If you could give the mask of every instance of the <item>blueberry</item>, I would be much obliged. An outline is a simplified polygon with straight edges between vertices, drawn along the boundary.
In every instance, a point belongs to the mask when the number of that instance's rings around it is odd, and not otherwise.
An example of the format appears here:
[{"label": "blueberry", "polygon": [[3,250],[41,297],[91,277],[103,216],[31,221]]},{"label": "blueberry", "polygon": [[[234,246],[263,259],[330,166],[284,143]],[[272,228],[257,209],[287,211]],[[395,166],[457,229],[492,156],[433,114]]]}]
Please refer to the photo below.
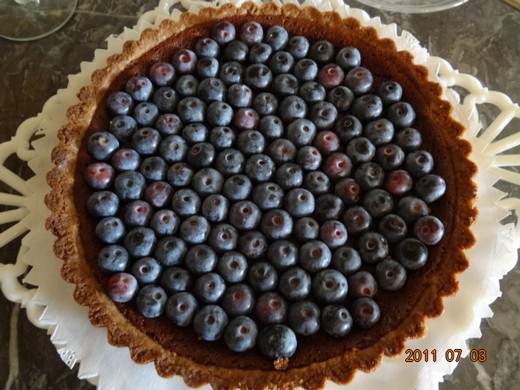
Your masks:
[{"label": "blueberry", "polygon": [[235,134],[231,128],[226,126],[218,126],[212,128],[209,133],[209,142],[216,148],[214,149],[220,150],[232,147],[235,141]]},{"label": "blueberry", "polygon": [[238,62],[234,61],[230,61],[223,64],[219,71],[219,78],[227,85],[229,85],[242,82],[244,71],[244,67]]},{"label": "blueberry", "polygon": [[[303,172],[302,168],[298,165],[294,163],[285,163],[278,167],[275,173],[275,181],[279,184],[281,188],[285,190],[294,189],[301,186],[303,181]],[[307,190],[300,189],[307,192]]]},{"label": "blueberry", "polygon": [[351,113],[363,122],[371,121],[378,118],[382,113],[383,109],[383,105],[380,98],[376,95],[372,94],[366,94],[362,95],[354,100],[351,107]]},{"label": "blueberry", "polygon": [[182,239],[189,243],[194,244],[199,244],[205,242],[209,234],[210,226],[207,220],[203,217],[198,215],[194,215],[187,218],[181,223],[179,231]]},{"label": "blueberry", "polygon": [[194,190],[202,197],[204,197],[212,194],[219,193],[223,187],[224,179],[221,173],[217,170],[213,168],[203,168],[195,173],[192,179],[191,184]]},{"label": "blueberry", "polygon": [[411,152],[417,150],[420,146],[422,142],[422,137],[420,132],[414,128],[408,127],[397,131],[396,138],[395,142],[406,152]]},{"label": "blueberry", "polygon": [[194,296],[187,292],[180,292],[175,294],[174,294],[168,299],[165,310],[165,313],[169,320],[178,326],[185,327],[191,325],[193,322],[194,317],[199,308],[198,302]]},{"label": "blueberry", "polygon": [[177,114],[180,118],[182,122],[187,124],[197,122],[204,122],[206,109],[206,104],[200,99],[196,97],[186,97],[179,101],[177,108]]},{"label": "blueberry", "polygon": [[385,81],[380,84],[377,88],[376,92],[381,99],[384,105],[388,105],[400,101],[403,91],[401,85],[395,81],[389,80],[390,81]]},{"label": "blueberry", "polygon": [[382,235],[376,232],[369,231],[362,234],[358,239],[357,244],[357,248],[362,259],[366,263],[375,263],[380,261],[384,259],[388,256],[389,252],[389,248],[387,239]]},{"label": "blueberry", "polygon": [[144,201],[140,200],[135,200],[126,204],[123,210],[122,218],[127,226],[144,226],[148,225],[148,224],[153,212],[152,208],[150,204]]},{"label": "blueberry", "polygon": [[215,303],[220,300],[223,295],[226,288],[225,282],[218,274],[214,273],[206,273],[202,275],[195,281],[193,289],[195,295],[199,301],[206,303]]},{"label": "blueberry", "polygon": [[374,121],[368,122],[365,126],[364,133],[367,138],[376,146],[389,143],[393,139],[394,135],[394,128],[393,124],[389,120],[384,118],[381,118]]},{"label": "blueberry", "polygon": [[267,249],[268,243],[264,235],[258,231],[252,230],[244,233],[239,236],[238,250],[243,254],[250,259],[257,259],[263,256]]},{"label": "blueberry", "polygon": [[296,265],[298,257],[298,247],[292,242],[288,240],[281,239],[271,242],[267,251],[267,257],[270,263],[278,270],[284,269],[292,266]]},{"label": "blueberry", "polygon": [[108,96],[107,102],[107,107],[109,111],[112,115],[127,115],[131,114],[133,110],[134,104],[133,100],[130,95],[125,92],[121,91],[117,91]]},{"label": "blueberry", "polygon": [[387,214],[379,220],[378,225],[378,231],[385,236],[390,243],[395,243],[401,240],[407,236],[408,232],[407,226],[405,221],[399,216],[395,214]]},{"label": "blueberry", "polygon": [[154,154],[157,150],[161,141],[161,137],[159,132],[157,130],[150,127],[143,127],[136,131],[133,135],[131,139],[132,146],[139,154],[144,155],[150,155]]},{"label": "blueberry", "polygon": [[331,194],[322,194],[316,198],[316,202],[315,211],[313,217],[320,222],[333,219],[338,219],[341,215],[345,206],[339,197]]},{"label": "blueberry", "polygon": [[358,326],[362,329],[368,329],[374,326],[379,320],[381,315],[379,306],[377,304],[373,299],[365,297],[356,299],[351,306],[351,314],[353,318],[354,324]]},{"label": "blueberry", "polygon": [[218,260],[216,268],[216,272],[221,275],[224,280],[229,283],[235,283],[244,281],[245,279],[248,266],[247,260],[244,255],[238,252],[234,251],[228,251],[221,255]]},{"label": "blueberry", "polygon": [[354,178],[349,177],[339,180],[335,185],[334,190],[334,194],[341,198],[345,205],[349,205],[356,204],[360,200],[361,194],[361,188],[358,182]]},{"label": "blueberry", "polygon": [[228,199],[224,196],[220,194],[214,194],[209,196],[202,202],[201,213],[206,219],[211,222],[220,222],[224,221],[227,217],[229,209],[229,203]]},{"label": "blueberry", "polygon": [[148,202],[151,205],[156,208],[161,208],[165,206],[170,203],[173,190],[171,185],[163,181],[156,181],[147,186],[144,193],[144,200]]},{"label": "blueberry", "polygon": [[405,157],[403,150],[397,145],[392,143],[388,143],[390,144],[383,145],[377,148],[375,157],[375,161],[381,165],[385,170],[389,170],[399,168],[403,164]]},{"label": "blueberry", "polygon": [[[349,70],[346,75],[344,82],[347,87],[357,96],[364,94],[370,91],[372,87],[373,81],[373,77],[372,73],[368,69],[361,66],[357,66]],[[378,97],[378,98],[380,102],[380,98]]]},{"label": "blueberry", "polygon": [[177,81],[175,85],[175,91],[182,97],[196,96],[199,84],[199,80],[194,76],[190,74],[186,74],[181,76]]},{"label": "blueberry", "polygon": [[308,57],[320,64],[324,64],[332,62],[335,57],[335,49],[333,45],[330,41],[324,40],[320,40],[315,42],[311,45],[309,50]]},{"label": "blueberry", "polygon": [[332,258],[331,263],[332,267],[339,271],[345,275],[349,275],[359,270],[362,264],[360,255],[353,247],[344,246],[336,249],[332,254]]},{"label": "blueberry", "polygon": [[370,162],[373,158],[375,156],[376,150],[375,146],[365,137],[357,137],[348,142],[345,151],[347,155],[348,155],[354,164],[357,164],[365,162]]},{"label": "blueberry", "polygon": [[125,227],[123,221],[116,217],[105,217],[98,222],[95,228],[95,234],[99,239],[105,243],[112,244],[118,243],[125,233]]},{"label": "blueberry", "polygon": [[321,328],[328,334],[334,337],[343,337],[350,333],[353,326],[353,321],[352,317],[349,312],[344,306],[336,305],[328,305],[323,309],[322,313],[321,324]]},{"label": "blueberry", "polygon": [[146,180],[151,181],[160,181],[165,178],[168,167],[164,159],[158,156],[151,156],[145,158],[141,163],[139,169],[140,173],[144,176]]},{"label": "blueberry", "polygon": [[272,53],[272,47],[265,43],[257,43],[250,48],[248,58],[251,63],[266,63],[270,57]]},{"label": "blueberry", "polygon": [[328,92],[326,99],[336,107],[339,112],[343,112],[347,111],[350,107],[354,99],[354,94],[350,89],[345,86],[337,86]]},{"label": "blueberry", "polygon": [[345,77],[345,73],[341,67],[334,63],[329,63],[320,69],[318,73],[318,81],[328,90],[340,86],[343,82]]},{"label": "blueberry", "polygon": [[253,64],[248,66],[245,70],[244,75],[244,80],[246,84],[258,90],[263,90],[267,89],[271,85],[273,78],[272,72],[268,67],[263,64]]},{"label": "blueberry", "polygon": [[371,298],[376,294],[378,290],[378,286],[377,282],[371,272],[365,271],[359,271],[349,276],[348,280],[349,286],[349,290],[352,295],[356,297],[367,297]]},{"label": "blueberry", "polygon": [[133,112],[133,116],[137,123],[141,126],[153,126],[160,114],[159,107],[155,103],[149,102],[142,102],[137,104]]},{"label": "blueberry", "polygon": [[337,220],[328,220],[323,223],[320,228],[320,239],[327,245],[332,249],[339,247],[345,244],[347,241],[348,236],[346,227],[342,223]]},{"label": "blueberry", "polygon": [[314,275],[312,282],[312,290],[314,295],[318,301],[328,304],[331,303],[340,303],[346,298],[348,291],[348,285],[347,280],[340,271],[332,269],[325,269]]},{"label": "blueberry", "polygon": [[289,35],[286,29],[280,26],[271,26],[265,34],[264,38],[264,42],[268,44],[275,50],[282,50],[287,44],[289,40]]},{"label": "blueberry", "polygon": [[326,91],[322,84],[315,81],[307,81],[301,84],[298,90],[298,94],[306,103],[311,104],[319,102],[324,101],[326,97]]},{"label": "blueberry", "polygon": [[358,49],[353,47],[344,47],[339,50],[335,58],[335,61],[343,70],[348,71],[355,67],[359,67],[361,63],[361,55]]},{"label": "blueberry", "polygon": [[426,215],[429,213],[429,209],[426,203],[422,199],[415,197],[411,196],[407,196],[400,199],[397,205],[397,213],[406,223],[410,224],[415,222],[418,218]]},{"label": "blueberry", "polygon": [[220,102],[224,100],[227,94],[227,89],[224,83],[220,79],[216,78],[205,78],[200,82],[197,90],[198,96],[202,98],[203,101],[209,104],[216,101]]},{"label": "blueberry", "polygon": [[394,125],[397,128],[406,128],[411,126],[414,122],[416,117],[415,112],[413,108],[409,103],[405,102],[397,102],[389,106],[387,111],[386,116]]},{"label": "blueberry", "polygon": [[329,248],[324,242],[317,240],[313,240],[305,243],[300,247],[299,256],[299,261],[301,266],[307,271],[313,273],[321,270],[326,268],[330,265],[332,256]]},{"label": "blueberry", "polygon": [[154,250],[154,257],[162,264],[167,267],[180,264],[184,261],[184,258],[187,251],[187,244],[180,238],[176,236],[165,236],[158,241]]},{"label": "blueberry", "polygon": [[310,48],[310,44],[307,38],[303,36],[291,36],[288,40],[285,50],[291,54],[294,58],[299,59],[305,58]]},{"label": "blueberry", "polygon": [[324,156],[328,155],[334,152],[338,152],[340,150],[341,144],[338,136],[334,132],[326,130],[321,130],[316,136],[314,140],[314,144],[318,149]]},{"label": "blueberry", "polygon": [[395,291],[400,289],[405,285],[406,279],[407,274],[405,268],[401,264],[394,260],[390,259],[386,259],[377,264],[375,271],[375,277],[381,289],[391,291]]},{"label": "blueberry", "polygon": [[321,171],[311,171],[305,175],[303,184],[305,188],[315,195],[323,194],[329,191],[330,187],[330,180],[326,174]]},{"label": "blueberry", "polygon": [[158,317],[162,315],[165,309],[167,299],[167,295],[165,291],[159,286],[153,285],[146,285],[140,289],[137,295],[136,301],[136,305],[138,310],[140,314],[147,318],[154,318]]},{"label": "blueberry", "polygon": [[244,352],[251,349],[255,346],[258,335],[258,329],[256,323],[250,318],[246,316],[238,316],[230,321],[225,330],[224,335],[224,339],[227,347],[234,352]]},{"label": "blueberry", "polygon": [[296,217],[301,217],[310,215],[314,212],[315,208],[315,199],[313,194],[309,191],[303,188],[293,188],[285,194],[284,202],[284,206],[287,211],[291,216]]},{"label": "blueberry", "polygon": [[354,116],[347,114],[339,117],[334,128],[334,130],[340,140],[341,141],[346,143],[357,137],[361,136],[363,129],[361,122]]},{"label": "blueberry", "polygon": [[[111,160],[113,168],[118,171],[131,171],[135,170],[139,167],[141,159],[140,155],[133,149],[129,148],[121,148],[114,153]],[[90,182],[88,183],[92,186]]]},{"label": "blueberry", "polygon": [[308,297],[311,291],[311,285],[312,281],[310,275],[306,271],[299,267],[292,267],[287,270],[281,275],[279,280],[278,289],[280,292],[286,299],[294,301],[304,299]]},{"label": "blueberry", "polygon": [[262,329],[258,335],[257,344],[262,354],[272,359],[285,358],[289,358],[296,352],[297,346],[297,341],[296,336],[292,330],[288,327],[283,325],[278,324],[276,325],[268,326]]},{"label": "blueberry", "polygon": [[138,291],[138,285],[137,281],[134,276],[128,273],[123,272],[119,272],[114,274],[108,279],[107,284],[107,293],[110,298],[115,302],[120,303],[125,303],[130,301],[134,298]]},{"label": "blueberry", "polygon": [[205,142],[200,142],[191,146],[187,153],[186,157],[186,161],[192,166],[196,168],[200,168],[207,167],[211,165],[215,157],[215,150],[213,146],[209,143]]},{"label": "blueberry", "polygon": [[327,157],[324,164],[323,169],[330,179],[334,181],[345,177],[350,176],[352,168],[352,162],[350,158],[346,154],[339,152],[334,152]]},{"label": "blueberry", "polygon": [[252,103],[253,99],[253,94],[251,89],[247,85],[241,84],[234,84],[229,87],[227,94],[228,102],[234,107],[250,107]]},{"label": "blueberry", "polygon": [[266,212],[262,217],[260,228],[261,230],[268,239],[276,240],[277,239],[287,238],[292,233],[293,227],[293,221],[291,217],[288,212],[282,209],[271,209]]},{"label": "blueberry", "polygon": [[296,119],[303,118],[307,115],[307,106],[304,100],[298,96],[292,95],[284,98],[281,102],[279,108],[279,112],[281,119],[288,123]]},{"label": "blueberry", "polygon": [[310,145],[312,142],[316,134],[316,128],[315,124],[311,121],[307,119],[296,119],[289,124],[287,128],[286,137],[290,141],[296,146],[300,147],[306,145]]},{"label": "blueberry", "polygon": [[305,170],[311,171],[316,170],[320,167],[322,160],[321,154],[318,149],[313,146],[307,146],[309,145],[301,147],[297,152],[296,157],[296,162]]},{"label": "blueberry", "polygon": [[258,293],[272,290],[276,287],[278,280],[278,276],[276,271],[273,266],[269,263],[260,261],[255,263],[249,267],[248,271],[247,276],[248,283],[254,291]]},{"label": "blueberry", "polygon": [[251,194],[251,198],[257,205],[260,209],[265,210],[276,208],[281,208],[283,201],[284,193],[282,189],[278,184],[271,182],[266,182],[258,185],[254,188]]},{"label": "blueberry", "polygon": [[174,187],[183,187],[189,184],[192,178],[194,173],[191,167],[187,164],[183,162],[177,162],[170,166],[168,170],[166,175],[168,183]]},{"label": "blueberry", "polygon": [[217,256],[215,252],[212,248],[205,244],[198,244],[190,247],[186,254],[184,263],[186,268],[191,272],[195,274],[204,274],[211,273],[215,269],[217,262]]},{"label": "blueberry", "polygon": [[119,208],[119,199],[116,194],[110,191],[98,191],[93,193],[88,197],[87,202],[87,209],[90,214],[95,217],[103,217],[114,216],[117,212]]},{"label": "blueberry", "polygon": [[248,230],[255,229],[259,225],[261,216],[261,211],[255,203],[248,200],[240,201],[233,204],[230,209],[229,216],[229,222],[238,229],[243,230]]},{"label": "blueberry", "polygon": [[146,285],[156,283],[161,275],[162,267],[158,261],[152,257],[143,257],[134,262],[131,271],[134,276],[137,280],[140,285]]},{"label": "blueberry", "polygon": [[208,37],[204,37],[198,39],[195,44],[195,48],[194,49],[196,54],[199,58],[204,57],[211,57],[213,58],[218,56],[220,52],[220,46],[215,40]]},{"label": "blueberry", "polygon": [[183,125],[179,117],[176,114],[166,113],[159,116],[155,124],[155,128],[159,131],[161,135],[166,136],[176,134],[179,132]]},{"label": "blueberry", "polygon": [[180,216],[190,216],[196,214],[199,210],[201,205],[201,201],[199,195],[194,191],[190,189],[180,189],[173,194],[172,199],[172,209]]},{"label": "blueberry", "polygon": [[367,192],[362,202],[363,207],[375,218],[381,217],[391,212],[393,208],[394,204],[393,198],[387,191],[380,189],[376,188]]},{"label": "blueberry", "polygon": [[319,308],[313,301],[299,301],[294,303],[289,307],[287,319],[288,319],[288,324],[293,331],[297,334],[307,336],[317,333],[320,328],[321,320],[321,313]]},{"label": "blueberry", "polygon": [[113,244],[104,247],[98,252],[97,257],[97,264],[101,270],[107,273],[122,272],[126,270],[128,266],[129,262],[129,257],[128,253],[124,247],[120,245]]},{"label": "blueberry", "polygon": [[423,176],[429,173],[433,170],[434,160],[432,156],[429,152],[422,150],[417,150],[408,154],[405,159],[404,168],[415,178]]},{"label": "blueberry", "polygon": [[161,286],[167,293],[172,294],[187,291],[191,286],[193,282],[191,274],[183,267],[169,267],[164,270],[161,276],[160,281]]},{"label": "blueberry", "polygon": [[215,161],[215,165],[218,171],[225,175],[230,175],[237,174],[243,171],[245,162],[245,158],[243,154],[239,150],[232,148],[227,148],[218,153]]},{"label": "blueberry", "polygon": [[214,341],[221,338],[228,323],[228,318],[226,313],[220,306],[211,304],[203,307],[196,312],[193,323],[195,333],[202,339],[208,341]]},{"label": "blueberry", "polygon": [[119,142],[125,142],[129,140],[134,132],[137,130],[137,123],[134,118],[128,115],[119,115],[112,118],[109,125],[109,131],[117,138]]},{"label": "blueberry", "polygon": [[155,62],[150,68],[149,72],[149,77],[152,82],[157,86],[161,87],[170,85],[173,81],[175,77],[175,69],[170,63],[166,62]]},{"label": "blueberry", "polygon": [[161,87],[156,90],[153,95],[153,102],[161,112],[172,113],[175,109],[178,102],[178,98],[177,94],[173,88],[169,87]]},{"label": "blueberry", "polygon": [[208,240],[208,244],[212,246],[216,251],[222,252],[231,250],[236,248],[238,237],[238,231],[232,226],[226,223],[222,223],[217,225],[212,228],[209,234]]},{"label": "blueberry", "polygon": [[[85,171],[85,179],[87,183],[91,188],[96,189],[105,189],[112,185],[115,175],[114,168],[118,169],[119,167],[116,163],[114,167],[106,163],[102,162],[95,162],[89,165],[88,165]],[[116,156],[118,152],[115,152],[113,156],[112,160],[114,160],[114,156]]]},{"label": "blueberry", "polygon": [[413,180],[410,174],[405,170],[400,169],[388,172],[385,178],[384,188],[393,195],[398,196],[403,195],[412,189],[413,185]]},{"label": "blueberry", "polygon": [[372,221],[372,216],[364,207],[355,205],[350,207],[346,209],[343,215],[342,220],[346,228],[349,235],[353,235],[358,234],[367,230],[371,227]]},{"label": "blueberry", "polygon": [[426,174],[418,179],[415,183],[414,188],[416,194],[420,197],[427,203],[431,203],[441,198],[445,194],[446,190],[446,184],[445,180],[441,177],[437,175],[433,174]]},{"label": "blueberry", "polygon": [[289,53],[284,51],[277,51],[270,57],[268,63],[270,68],[274,74],[288,74],[291,70],[294,65],[294,60],[293,56]]},{"label": "blueberry", "polygon": [[277,112],[279,102],[275,95],[271,93],[267,92],[258,93],[254,98],[252,102],[252,108],[261,116],[266,116],[274,114]]},{"label": "blueberry", "polygon": [[424,266],[428,259],[428,250],[425,244],[417,239],[409,237],[404,239],[397,244],[394,249],[394,258],[408,270],[415,270],[420,268]]},{"label": "blueberry", "polygon": [[192,73],[195,69],[197,58],[196,54],[192,51],[188,49],[181,49],[174,53],[171,59],[171,62],[175,69],[178,74]]},{"label": "blueberry", "polygon": [[149,256],[152,254],[154,247],[156,243],[156,237],[155,233],[152,229],[145,227],[135,227],[127,233],[124,239],[124,246],[128,252],[130,256],[137,257],[144,257]]},{"label": "blueberry", "polygon": [[318,66],[314,60],[307,58],[303,58],[296,62],[293,68],[293,73],[300,82],[311,81],[317,78],[318,72]]},{"label": "blueberry", "polygon": [[241,174],[237,174],[232,176],[231,176],[225,181],[222,189],[222,193],[230,200],[246,200],[249,196],[252,190],[252,184],[250,180],[247,175]]},{"label": "blueberry", "polygon": [[228,315],[233,317],[250,313],[253,310],[255,302],[255,295],[252,289],[246,284],[235,284],[227,288],[222,297],[221,305]]},{"label": "blueberry", "polygon": [[267,325],[278,324],[284,322],[286,318],[288,305],[282,296],[276,292],[272,291],[259,295],[256,301],[255,308],[255,313],[260,323]]},{"label": "blueberry", "polygon": [[253,180],[258,182],[262,182],[269,181],[273,177],[275,169],[275,165],[271,158],[264,154],[257,154],[249,157],[246,162],[245,169],[245,173]]},{"label": "blueberry", "polygon": [[427,245],[435,245],[443,238],[445,229],[443,224],[436,216],[427,215],[418,218],[415,222],[413,226],[413,232],[416,237],[422,242]]},{"label": "blueberry", "polygon": [[286,162],[289,162],[294,160],[297,150],[297,149],[293,142],[285,138],[279,138],[272,141],[269,146],[267,152],[268,154],[277,165],[280,165]]},{"label": "blueberry", "polygon": [[159,147],[159,154],[166,162],[170,163],[174,163],[179,162],[184,160],[186,155],[188,151],[188,145],[185,140],[181,136],[177,135],[171,135],[166,137],[160,142]]},{"label": "blueberry", "polygon": [[259,131],[253,130],[245,130],[240,133],[237,138],[237,148],[245,155],[259,154],[264,152],[265,144],[265,140],[263,136]]},{"label": "blueberry", "polygon": [[316,240],[319,236],[319,226],[318,222],[314,219],[310,217],[304,217],[297,219],[294,223],[293,235],[298,241],[304,242],[310,240]]},{"label": "blueberry", "polygon": [[280,118],[271,114],[260,119],[258,127],[258,130],[263,134],[265,138],[270,139],[275,139],[279,138],[283,135],[284,129],[283,124]]},{"label": "blueberry", "polygon": [[233,40],[234,40],[236,35],[236,31],[235,27],[232,23],[225,21],[220,21],[215,23],[211,29],[210,35],[216,42],[222,45],[228,43]]},{"label": "blueberry", "polygon": [[248,21],[240,27],[238,35],[240,39],[248,45],[252,46],[252,45],[262,42],[264,35],[263,27],[259,23],[255,21]]},{"label": "blueberry", "polygon": [[182,129],[182,137],[187,143],[192,144],[201,143],[205,141],[208,137],[208,129],[204,124],[200,123],[191,123],[187,125]]},{"label": "blueberry", "polygon": [[210,57],[202,58],[197,62],[195,72],[199,79],[209,78],[213,78],[218,76],[219,68],[220,64],[217,58]]},{"label": "blueberry", "polygon": [[385,177],[385,173],[383,169],[379,164],[372,162],[364,162],[358,166],[354,173],[354,178],[358,183],[363,191],[368,191],[374,188],[378,188],[382,186]]},{"label": "blueberry", "polygon": [[119,146],[119,142],[115,136],[109,132],[103,131],[94,133],[88,137],[87,144],[87,149],[90,155],[97,160],[101,161],[109,159],[113,153],[113,152],[117,150]]}]

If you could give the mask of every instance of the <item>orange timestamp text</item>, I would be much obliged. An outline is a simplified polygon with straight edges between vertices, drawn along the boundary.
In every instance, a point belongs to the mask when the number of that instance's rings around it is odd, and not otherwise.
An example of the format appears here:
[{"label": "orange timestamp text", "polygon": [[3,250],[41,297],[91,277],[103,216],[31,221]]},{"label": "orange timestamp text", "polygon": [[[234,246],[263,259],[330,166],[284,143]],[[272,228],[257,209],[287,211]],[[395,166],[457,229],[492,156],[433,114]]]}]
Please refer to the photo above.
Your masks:
[{"label": "orange timestamp text", "polygon": [[[438,351],[437,349],[426,349],[422,350],[418,349],[407,349],[405,352],[405,362],[411,363],[426,362],[436,362],[443,357],[447,362],[459,362],[462,357],[463,351],[462,349],[446,349],[444,352],[444,356],[442,356],[442,351]],[[469,359],[473,362],[487,362],[487,351],[484,349],[471,349],[469,352]]]}]

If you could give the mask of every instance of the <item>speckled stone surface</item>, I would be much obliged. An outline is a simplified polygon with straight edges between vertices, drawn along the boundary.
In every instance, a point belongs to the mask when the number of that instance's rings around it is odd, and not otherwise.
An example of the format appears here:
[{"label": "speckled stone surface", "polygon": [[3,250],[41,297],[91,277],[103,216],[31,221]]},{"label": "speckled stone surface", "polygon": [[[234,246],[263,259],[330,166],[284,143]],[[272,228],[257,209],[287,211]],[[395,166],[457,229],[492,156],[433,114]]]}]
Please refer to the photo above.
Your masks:
[{"label": "speckled stone surface", "polygon": [[[91,60],[95,49],[104,47],[106,36],[123,31],[124,26],[133,26],[141,14],[155,7],[158,1],[123,2],[112,0],[80,0],[76,13],[66,26],[49,37],[29,43],[16,43],[0,39],[0,142],[8,141],[23,120],[36,115],[48,99],[67,84],[67,75],[79,72],[81,62]],[[366,9],[372,16],[380,16],[385,23],[394,22],[415,35],[431,54],[444,58],[462,72],[476,76],[490,89],[506,93],[513,101],[520,102],[520,43],[520,11],[498,0],[472,0],[457,8],[430,14],[404,14],[384,12],[364,6],[352,0],[349,5]],[[443,390],[462,389],[497,390],[520,389],[520,265],[502,280],[503,296],[491,306],[495,316],[482,322],[482,338],[470,341],[471,348],[486,350],[487,362],[473,363],[467,358],[462,360],[452,376],[447,376],[439,388]],[[28,321],[24,310],[7,300],[0,293],[0,389],[94,389],[88,382],[77,379],[77,369],[71,370],[62,362],[45,331],[36,328]],[[16,259],[19,244],[15,242],[0,249],[0,262],[9,263]],[[520,197],[520,188],[510,187],[503,189]],[[11,169],[24,175],[26,168],[14,165]],[[517,132],[520,126],[516,121]]]}]

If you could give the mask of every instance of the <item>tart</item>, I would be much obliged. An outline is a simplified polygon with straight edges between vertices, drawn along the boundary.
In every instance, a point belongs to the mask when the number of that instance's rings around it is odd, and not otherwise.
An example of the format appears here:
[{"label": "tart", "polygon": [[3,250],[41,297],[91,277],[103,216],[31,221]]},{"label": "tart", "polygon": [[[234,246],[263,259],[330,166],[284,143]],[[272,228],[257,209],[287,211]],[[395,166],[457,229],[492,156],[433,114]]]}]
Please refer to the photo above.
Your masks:
[{"label": "tart", "polygon": [[[92,83],[79,92],[80,103],[68,109],[68,124],[59,131],[59,144],[51,154],[56,167],[47,174],[52,191],[45,200],[52,213],[46,227],[56,235],[55,254],[63,259],[62,276],[76,285],[74,299],[89,308],[89,318],[94,325],[107,328],[110,344],[128,347],[135,363],[154,362],[160,376],[180,375],[189,386],[209,384],[215,388],[322,388],[328,380],[341,384],[351,381],[357,370],[374,371],[383,357],[402,353],[406,339],[421,337],[426,330],[425,319],[443,314],[443,298],[457,292],[457,275],[469,266],[464,251],[475,242],[470,227],[477,214],[473,205],[476,189],[472,179],[477,167],[468,159],[472,147],[462,139],[464,127],[450,117],[452,106],[442,99],[442,86],[428,81],[428,70],[414,64],[411,53],[398,51],[392,39],[380,39],[374,29],[361,26],[355,19],[309,7],[245,4],[239,7],[229,5],[183,14],[177,23],[166,19],[157,30],[146,30],[137,41],[125,42],[122,53],[108,58],[106,67],[93,72]],[[272,28],[294,37],[303,37],[309,45],[302,57],[312,59],[318,70],[310,79],[293,69],[279,71],[280,61],[251,59],[252,47],[260,42],[271,49],[270,59],[288,46],[269,40],[267,32]],[[185,289],[197,302],[197,309],[185,323],[164,302],[177,294],[172,285],[148,274],[156,267],[162,276],[175,267],[192,276]],[[221,70],[223,62],[240,62],[245,70],[255,63],[267,64],[272,77],[264,87],[258,72],[232,82],[217,72],[211,77],[191,63],[193,53],[216,59]],[[246,259],[244,275],[235,279],[216,265],[230,251]],[[164,237],[179,239],[187,245],[179,261],[157,254],[159,243]],[[295,268],[310,279],[307,294],[281,286]],[[117,245],[130,253],[126,262],[106,264],[99,260],[106,247]],[[240,297],[251,293],[250,308],[238,309],[239,303],[223,304],[225,292],[241,284]],[[229,325],[244,316],[253,322],[234,328],[237,332],[256,331],[249,345],[238,346]],[[277,183],[283,195],[275,207],[261,197],[263,183]],[[125,169],[113,154],[131,149],[138,152],[137,160],[148,162]],[[354,48],[362,55],[360,64],[344,65],[335,56],[343,48]],[[361,253],[359,266],[346,265],[333,257],[348,247]],[[193,191],[203,205],[175,205],[171,198],[183,190]],[[152,222],[154,213],[166,210],[176,222],[167,233]],[[228,177],[243,174],[252,186],[242,198],[241,187],[224,188]],[[154,91],[174,86],[176,97],[170,110],[166,101],[154,101]],[[104,190],[118,195],[114,212],[97,206]],[[127,133],[124,123],[118,131],[115,118],[131,112],[137,125]],[[151,70],[169,63],[177,75],[166,82]],[[310,184],[309,173],[318,171],[331,183],[323,190]],[[180,185],[181,176],[168,172],[177,162],[188,168],[191,179]],[[420,198],[426,206],[398,212],[404,198]],[[210,142],[212,128],[229,128],[236,139],[225,147],[226,139],[220,133]],[[279,320],[273,307],[264,314],[260,301],[289,306]],[[362,132],[338,124],[346,115],[358,117]],[[124,229],[119,232],[100,226],[108,217],[123,221]],[[418,243],[404,260],[398,249],[404,238]],[[145,183],[136,196],[124,191],[134,183],[136,171]],[[231,205],[218,217],[219,203],[205,202],[218,194]],[[211,103],[225,103],[233,112],[229,119],[215,108],[210,116]],[[329,283],[323,274],[332,271],[336,297],[322,293]],[[397,99],[382,91],[383,85],[397,85],[404,92]],[[168,113],[184,125],[157,124],[157,117]],[[301,156],[305,146],[322,158],[316,165]],[[136,107],[125,113],[126,100],[116,100],[122,92],[131,95]],[[241,164],[226,165],[225,150],[233,149],[232,157],[245,158]],[[187,82],[180,86],[181,75],[194,77],[198,87],[193,95]],[[276,116],[283,125],[279,135],[273,123],[265,124],[267,116]],[[234,25],[235,47],[228,50],[227,29]],[[417,132],[396,136],[409,127],[420,130],[420,146],[413,143]],[[318,232],[306,230],[305,218],[319,222]],[[213,233],[218,225],[225,225],[226,243]],[[282,240],[293,249],[274,255]],[[145,234],[153,234],[148,249],[141,250]],[[244,134],[260,134],[263,144],[245,138]],[[262,161],[272,164],[272,172],[258,171]],[[290,104],[292,96],[298,96],[305,110]],[[335,305],[337,322],[324,318]],[[150,102],[162,108],[150,119]],[[331,97],[334,88],[343,89],[342,99]],[[395,147],[405,154],[394,165]],[[275,102],[259,102],[262,94],[274,97]],[[257,42],[252,26],[265,33]],[[153,79],[150,91],[138,82]],[[314,83],[312,91],[302,92],[305,82]],[[180,159],[171,155],[180,147],[185,148]],[[196,119],[200,101],[206,115]],[[220,282],[223,288],[216,298],[211,295]],[[370,215],[364,219],[353,212],[360,209]],[[301,180],[292,181],[293,170],[301,173]],[[140,286],[136,299],[130,282]],[[206,78],[217,79],[216,85],[201,82]],[[411,154],[422,162],[407,164]],[[310,125],[314,136],[303,141]],[[168,141],[167,156],[158,151]],[[232,84],[243,88],[231,96]],[[432,228],[445,234],[432,238]],[[298,59],[297,48],[286,49]],[[199,250],[203,245],[216,259]],[[214,306],[221,310],[204,317]],[[326,57],[329,44],[335,55]],[[331,202],[317,200],[327,194]],[[414,118],[404,118],[410,109]]]}]

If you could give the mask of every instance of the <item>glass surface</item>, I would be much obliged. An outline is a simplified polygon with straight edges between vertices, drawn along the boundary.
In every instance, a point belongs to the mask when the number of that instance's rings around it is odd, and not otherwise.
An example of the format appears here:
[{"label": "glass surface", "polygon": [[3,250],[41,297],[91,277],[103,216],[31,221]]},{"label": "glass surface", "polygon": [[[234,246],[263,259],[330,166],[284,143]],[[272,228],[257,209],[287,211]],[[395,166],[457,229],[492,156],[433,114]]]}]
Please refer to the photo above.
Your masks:
[{"label": "glass surface", "polygon": [[0,37],[7,39],[19,41],[25,41],[38,39],[46,36],[56,31],[60,28],[70,19],[73,14],[77,4],[77,0],[0,0]]},{"label": "glass surface", "polygon": [[358,0],[359,2],[372,7],[382,9],[388,11],[415,13],[425,13],[449,9],[467,2],[468,0]]}]

